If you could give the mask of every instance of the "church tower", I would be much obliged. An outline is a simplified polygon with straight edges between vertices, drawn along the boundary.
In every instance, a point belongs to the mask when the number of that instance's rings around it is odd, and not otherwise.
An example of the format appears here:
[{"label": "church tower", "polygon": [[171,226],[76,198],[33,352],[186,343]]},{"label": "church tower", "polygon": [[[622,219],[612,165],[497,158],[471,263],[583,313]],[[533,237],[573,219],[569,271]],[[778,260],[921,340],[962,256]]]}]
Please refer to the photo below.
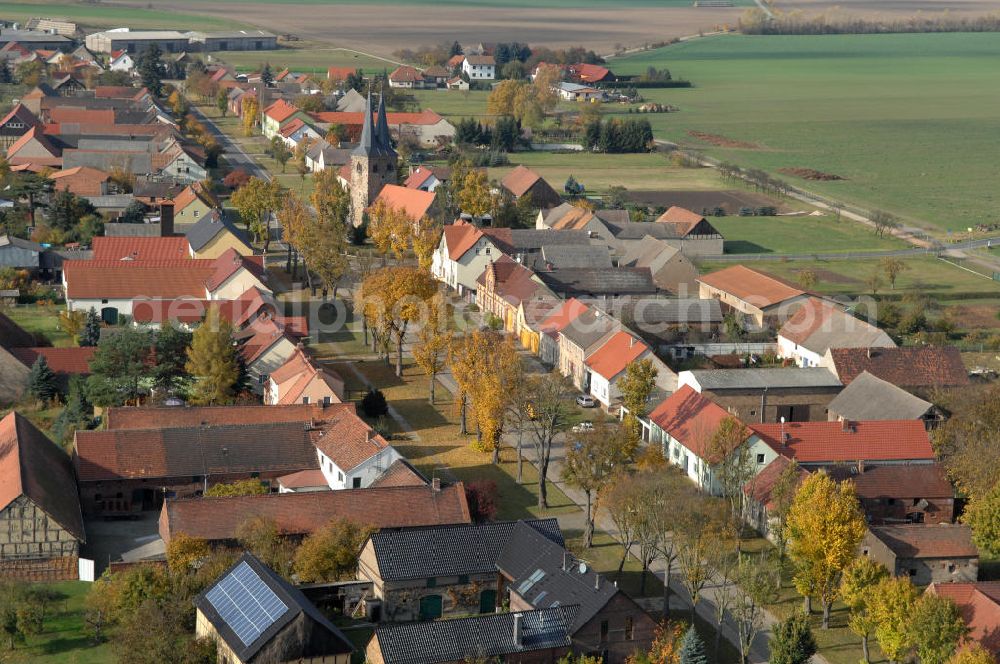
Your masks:
[{"label": "church tower", "polygon": [[397,184],[397,154],[391,144],[384,102],[384,98],[380,97],[377,119],[373,127],[371,96],[369,92],[366,106],[360,143],[351,153],[351,184],[352,222],[355,227],[362,225],[364,212],[375,199],[385,184]]}]

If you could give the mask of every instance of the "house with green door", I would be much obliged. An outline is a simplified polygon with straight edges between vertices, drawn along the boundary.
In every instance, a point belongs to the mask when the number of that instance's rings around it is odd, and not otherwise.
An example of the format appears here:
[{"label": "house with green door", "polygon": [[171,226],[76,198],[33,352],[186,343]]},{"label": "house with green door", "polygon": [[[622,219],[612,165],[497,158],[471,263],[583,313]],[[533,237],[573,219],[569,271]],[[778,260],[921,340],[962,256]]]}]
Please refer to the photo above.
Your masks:
[{"label": "house with green door", "polygon": [[[372,596],[366,600],[370,615],[378,615],[383,622],[401,622],[419,620],[432,620],[446,616],[494,613],[498,605],[498,583],[497,560],[519,521],[476,524],[386,528],[374,533],[365,543],[359,556],[358,579],[373,583]],[[562,548],[564,541],[557,519],[538,519],[523,522]]]}]

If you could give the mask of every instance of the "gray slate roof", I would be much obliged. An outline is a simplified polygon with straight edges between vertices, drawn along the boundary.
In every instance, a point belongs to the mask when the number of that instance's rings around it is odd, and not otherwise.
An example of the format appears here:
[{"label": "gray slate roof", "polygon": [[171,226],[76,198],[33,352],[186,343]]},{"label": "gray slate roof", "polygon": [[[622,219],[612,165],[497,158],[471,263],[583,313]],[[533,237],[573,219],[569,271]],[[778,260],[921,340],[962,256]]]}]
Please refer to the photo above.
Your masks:
[{"label": "gray slate roof", "polygon": [[584,625],[619,592],[614,584],[600,576],[585,563],[573,559],[564,548],[548,540],[539,532],[520,522],[509,539],[497,563],[497,567],[510,581],[509,588],[537,609],[561,606],[579,605],[579,610],[571,628],[572,634]]},{"label": "gray slate roof", "polygon": [[738,369],[696,370],[690,372],[704,390],[745,389],[786,388],[834,387],[842,385],[836,376],[826,368],[819,367],[815,368],[760,368]]},{"label": "gray slate roof", "polygon": [[0,248],[9,246],[33,252],[41,252],[45,250],[43,246],[37,243],[27,240],[8,235],[0,235]]},{"label": "gray slate roof", "polygon": [[[519,522],[507,521],[478,524],[466,524],[388,529],[382,529],[371,537],[381,577],[387,581],[394,581],[442,576],[453,576],[494,572],[501,551]],[[522,522],[560,546],[565,545],[557,519],[541,519]]]},{"label": "gray slate roof", "polygon": [[568,340],[585,351],[596,344],[620,326],[617,321],[608,315],[591,308],[584,312],[559,332]]},{"label": "gray slate roof", "polygon": [[580,268],[558,269],[551,271],[540,271],[535,274],[553,291],[565,295],[595,296],[602,295],[616,296],[630,294],[649,294],[656,293],[658,289],[648,268],[596,268]]},{"label": "gray slate roof", "polygon": [[660,240],[671,239],[680,239],[673,224],[650,222],[633,222],[610,222],[606,224],[617,240],[640,240],[648,235]]},{"label": "gray slate roof", "polygon": [[612,263],[609,249],[605,246],[599,245],[547,245],[541,247],[541,262],[557,268],[569,268],[612,269]]},{"label": "gray slate roof", "polygon": [[850,420],[907,420],[920,418],[934,405],[904,390],[865,371],[856,378],[838,395],[830,403],[827,408],[830,412]]},{"label": "gray slate roof", "polygon": [[[438,621],[383,625],[377,628],[376,635],[385,664],[432,664],[441,662],[469,661],[470,657],[500,657],[526,652],[571,646],[570,628],[578,611],[576,606],[562,606],[540,610],[482,615],[468,618]],[[517,642],[514,637],[515,616],[521,616],[521,643]]]},{"label": "gray slate roof", "polygon": [[642,331],[658,324],[688,324],[721,323],[723,319],[721,303],[716,299],[683,298],[685,299],[642,299],[629,309],[630,317],[634,322],[634,326]]},{"label": "gray slate roof", "polygon": [[[338,653],[351,653],[355,650],[349,639],[336,627],[296,588],[283,579],[249,552],[244,552],[242,556],[213,584],[207,588],[193,602],[215,628],[222,639],[234,652],[241,661],[250,661],[257,652],[299,615],[303,613],[320,628],[331,633],[341,644],[332,650]],[[257,576],[284,604],[288,609],[257,638],[250,644],[245,646],[230,626],[207,599],[208,593],[223,579],[232,573],[243,563],[247,564]],[[330,652],[311,653],[307,644],[303,656],[330,654]]]},{"label": "gray slate roof", "polygon": [[186,230],[185,235],[193,251],[197,252],[215,238],[222,230],[227,230],[252,250],[252,246],[244,232],[233,224],[228,215],[218,210],[213,210],[202,218],[192,226]]}]

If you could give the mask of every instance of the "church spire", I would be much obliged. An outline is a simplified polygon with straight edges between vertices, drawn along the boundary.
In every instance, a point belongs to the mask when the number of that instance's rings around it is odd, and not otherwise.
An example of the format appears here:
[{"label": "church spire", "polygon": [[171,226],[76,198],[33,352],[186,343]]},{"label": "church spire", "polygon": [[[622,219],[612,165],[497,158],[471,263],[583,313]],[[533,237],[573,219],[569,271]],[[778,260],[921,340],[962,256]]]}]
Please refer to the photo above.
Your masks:
[{"label": "church spire", "polygon": [[384,97],[384,93],[380,92],[379,106],[378,111],[378,118],[375,132],[376,136],[375,138],[384,150],[386,155],[394,157],[397,156],[392,146],[388,125]]},{"label": "church spire", "polygon": [[371,94],[369,90],[365,108],[365,114],[363,120],[363,127],[359,144],[352,154],[363,156],[372,156],[376,151],[377,145],[376,136],[372,126],[372,115]]}]

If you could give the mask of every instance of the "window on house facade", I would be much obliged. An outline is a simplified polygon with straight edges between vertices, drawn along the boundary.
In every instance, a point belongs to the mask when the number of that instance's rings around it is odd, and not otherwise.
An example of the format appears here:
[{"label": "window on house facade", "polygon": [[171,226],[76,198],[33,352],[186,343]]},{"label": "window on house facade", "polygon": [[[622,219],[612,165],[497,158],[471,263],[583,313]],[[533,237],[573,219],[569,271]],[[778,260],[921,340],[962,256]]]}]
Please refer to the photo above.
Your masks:
[{"label": "window on house facade", "polygon": [[310,397],[306,396],[302,397],[302,403],[305,404],[309,404],[310,402]]},{"label": "window on house facade", "polygon": [[362,482],[360,477],[354,477],[352,481],[352,487],[355,488],[361,488],[361,484]]},{"label": "window on house facade", "polygon": [[634,618],[631,616],[626,616],[625,621],[625,640],[633,640],[634,634]]},{"label": "window on house facade", "polygon": [[606,642],[608,638],[609,630],[609,625],[607,620],[603,620],[600,625],[600,642]]},{"label": "window on house facade", "polygon": [[344,480],[344,476],[342,472],[338,471],[338,479],[339,481],[343,481]]},{"label": "window on house facade", "polygon": [[763,464],[765,460],[765,455],[762,453],[756,454],[757,464]]}]

